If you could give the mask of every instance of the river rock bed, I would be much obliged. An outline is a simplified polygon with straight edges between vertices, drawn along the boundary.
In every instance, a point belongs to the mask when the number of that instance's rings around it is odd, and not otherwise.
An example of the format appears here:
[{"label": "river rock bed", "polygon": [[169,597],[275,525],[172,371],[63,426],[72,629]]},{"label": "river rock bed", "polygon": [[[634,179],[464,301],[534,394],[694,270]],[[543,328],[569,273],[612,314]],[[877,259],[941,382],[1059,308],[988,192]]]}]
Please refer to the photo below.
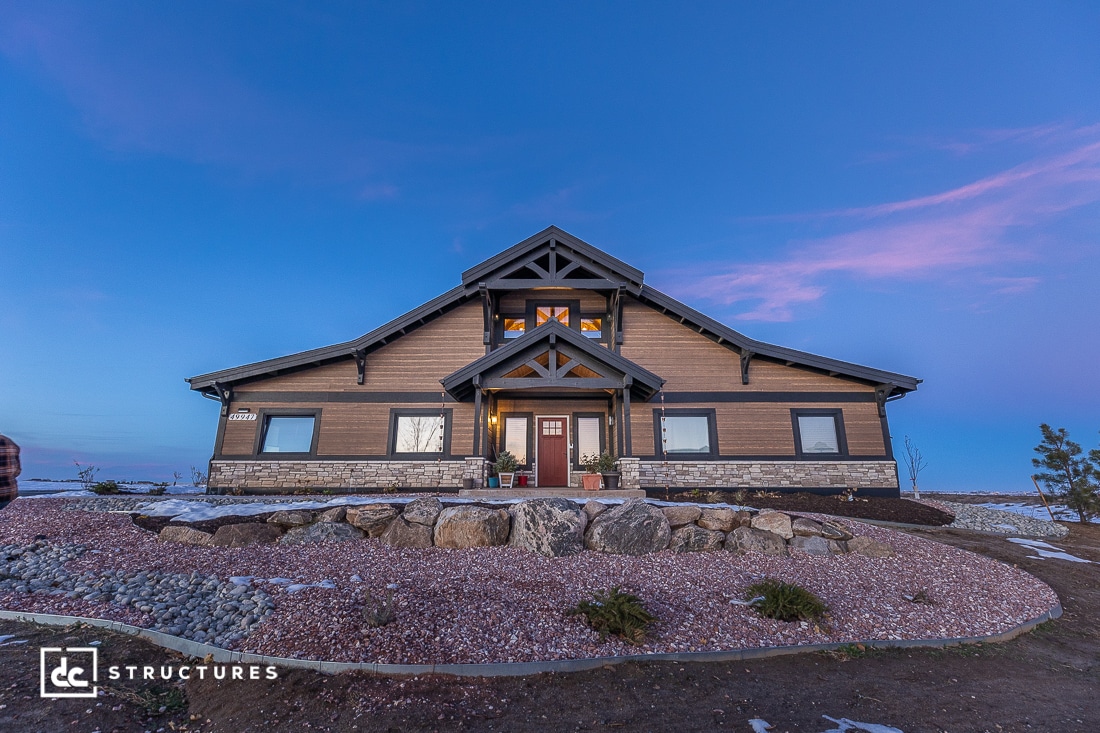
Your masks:
[{"label": "river rock bed", "polygon": [[940,508],[955,515],[955,519],[949,526],[950,528],[976,530],[1008,535],[1024,535],[1034,537],[1051,537],[1058,538],[1066,536],[1069,531],[1064,525],[1046,520],[1038,519],[1017,513],[970,504],[933,499],[924,499],[923,503]]},{"label": "river rock bed", "polygon": [[88,603],[104,603],[140,613],[141,625],[162,632],[224,647],[242,638],[271,614],[274,604],[269,595],[247,583],[235,583],[196,571],[187,574],[132,570],[70,571],[65,565],[85,554],[87,546],[74,544],[52,545],[42,539],[28,544],[0,545],[0,594],[22,594],[68,600],[78,599]]},{"label": "river rock bed", "polygon": [[[274,606],[267,618],[236,639],[220,638],[222,646],[269,655],[354,662],[409,663],[475,663],[586,658],[610,655],[702,651],[877,639],[953,638],[1000,633],[1042,614],[1058,603],[1053,591],[1032,576],[1004,564],[911,535],[845,520],[849,530],[894,548],[892,557],[869,557],[855,553],[816,555],[795,551],[783,556],[723,551],[678,553],[668,549],[637,556],[586,552],[551,558],[517,547],[500,546],[463,549],[392,547],[373,537],[341,542],[218,547],[168,543],[134,525],[126,514],[63,510],[70,499],[18,500],[0,513],[0,544],[19,547],[31,546],[40,534],[69,576],[120,579],[141,573],[216,579],[218,583],[264,589]],[[641,648],[611,638],[604,642],[568,610],[594,593],[617,585],[638,596],[658,619]],[[741,604],[746,586],[766,576],[804,585],[829,605],[829,622],[822,626],[766,620]],[[0,607],[68,614],[79,604],[82,614],[153,626],[156,618],[104,596],[17,592],[0,590]],[[367,627],[362,618],[366,594],[381,595],[392,585],[397,620],[380,628]],[[931,603],[911,602],[920,590]]]}]

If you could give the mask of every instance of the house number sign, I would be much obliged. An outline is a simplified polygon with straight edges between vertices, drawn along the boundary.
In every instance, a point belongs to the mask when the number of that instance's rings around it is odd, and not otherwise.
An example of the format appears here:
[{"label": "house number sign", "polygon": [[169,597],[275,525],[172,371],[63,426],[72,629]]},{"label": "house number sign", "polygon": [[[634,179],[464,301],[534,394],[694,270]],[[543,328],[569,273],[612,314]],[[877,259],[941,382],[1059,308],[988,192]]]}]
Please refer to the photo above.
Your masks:
[{"label": "house number sign", "polygon": [[254,421],[257,419],[257,415],[254,413],[233,413],[228,416],[228,421]]}]

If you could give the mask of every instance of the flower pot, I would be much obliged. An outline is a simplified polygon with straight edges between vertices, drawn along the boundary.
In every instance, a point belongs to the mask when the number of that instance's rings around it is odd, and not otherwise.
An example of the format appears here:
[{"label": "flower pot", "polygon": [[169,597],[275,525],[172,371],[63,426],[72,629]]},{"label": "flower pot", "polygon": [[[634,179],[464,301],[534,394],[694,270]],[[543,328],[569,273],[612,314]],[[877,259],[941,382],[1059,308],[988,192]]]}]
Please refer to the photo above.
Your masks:
[{"label": "flower pot", "polygon": [[498,477],[490,477],[488,480],[488,488],[499,488],[500,482]]},{"label": "flower pot", "polygon": [[474,478],[462,478],[462,488],[465,490],[472,490],[474,487]]},{"label": "flower pot", "polygon": [[521,474],[517,476],[517,483],[519,487],[527,487],[529,478],[526,474]]},{"label": "flower pot", "polygon": [[501,488],[512,488],[515,474],[511,472],[502,472],[498,474]]},{"label": "flower pot", "polygon": [[602,474],[604,488],[610,490],[614,490],[619,488],[619,484],[621,473],[619,472],[607,472]]},{"label": "flower pot", "polygon": [[582,474],[582,481],[584,490],[592,491],[599,490],[601,486],[602,478],[601,474]]}]

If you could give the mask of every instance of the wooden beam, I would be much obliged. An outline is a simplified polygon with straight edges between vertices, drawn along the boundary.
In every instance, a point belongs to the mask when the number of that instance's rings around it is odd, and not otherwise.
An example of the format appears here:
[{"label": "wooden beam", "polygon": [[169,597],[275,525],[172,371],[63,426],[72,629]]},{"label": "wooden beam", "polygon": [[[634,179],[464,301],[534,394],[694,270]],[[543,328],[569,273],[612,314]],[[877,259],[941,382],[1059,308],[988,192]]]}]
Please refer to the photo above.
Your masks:
[{"label": "wooden beam", "polygon": [[366,354],[365,350],[357,350],[354,354],[357,370],[357,384],[363,385],[365,380],[365,372]]},{"label": "wooden beam", "polygon": [[632,384],[632,378],[629,376],[625,376],[622,388],[623,392],[623,401],[624,423],[623,429],[624,435],[624,457],[633,457],[632,450],[630,395],[630,388]]},{"label": "wooden beam", "polygon": [[483,389],[524,389],[546,387],[558,387],[589,390],[598,389],[614,389],[621,388],[622,384],[620,380],[604,378],[496,378],[487,378],[483,380]]},{"label": "wooden beam", "polygon": [[482,408],[482,391],[480,388],[480,377],[476,374],[472,381],[475,387],[474,398],[474,417],[473,456],[481,456]]},{"label": "wooden beam", "polygon": [[741,380],[743,385],[749,385],[749,367],[752,359],[755,355],[755,353],[747,350],[743,350],[740,355],[741,375]]},{"label": "wooden beam", "polygon": [[622,283],[602,278],[584,279],[567,279],[555,278],[546,280],[540,279],[506,279],[496,278],[486,283],[491,290],[521,290],[549,287],[556,287],[589,290],[610,290],[619,287]]}]

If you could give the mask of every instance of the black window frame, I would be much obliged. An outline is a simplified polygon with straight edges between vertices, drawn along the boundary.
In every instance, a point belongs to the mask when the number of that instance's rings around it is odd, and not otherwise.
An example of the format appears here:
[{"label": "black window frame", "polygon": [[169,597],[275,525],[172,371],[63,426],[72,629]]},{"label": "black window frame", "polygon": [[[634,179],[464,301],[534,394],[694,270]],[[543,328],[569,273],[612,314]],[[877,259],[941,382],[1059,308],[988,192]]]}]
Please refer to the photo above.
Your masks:
[{"label": "black window frame", "polygon": [[497,425],[498,439],[498,454],[505,450],[507,434],[507,418],[527,418],[526,445],[526,462],[518,465],[520,469],[527,471],[532,469],[534,450],[534,412],[501,412],[497,417],[498,421]]},{"label": "black window frame", "polygon": [[[260,408],[257,412],[257,419],[260,424],[260,428],[257,432],[253,449],[253,456],[272,457],[294,457],[316,456],[320,430],[322,410],[321,408]],[[266,440],[270,417],[313,417],[314,422],[310,448],[308,452],[264,452],[263,447]]]},{"label": "black window frame", "polygon": [[600,453],[609,450],[607,438],[607,414],[599,412],[575,412],[571,415],[573,444],[571,450],[573,469],[578,471],[583,470],[580,459],[579,432],[578,419],[583,418],[599,418],[599,433]]},{"label": "black window frame", "polygon": [[536,327],[536,310],[540,307],[568,307],[570,323],[567,327],[580,333],[580,299],[556,299],[550,298],[548,299],[528,299],[525,304],[526,332],[532,332]]},{"label": "black window frame", "polygon": [[[663,409],[658,408],[653,410],[655,457],[660,458],[666,456],[672,458],[681,458],[685,460],[697,459],[698,460],[717,459],[720,455],[719,450],[716,412],[716,408],[669,408]],[[661,421],[661,417],[701,417],[706,417],[708,421],[708,437],[711,450],[707,453],[671,451],[665,453]]]},{"label": "black window frame", "polygon": [[[849,456],[843,417],[843,410],[839,408],[790,408],[796,456],[801,459],[842,458]],[[801,416],[812,417],[833,416],[838,446],[838,451],[834,453],[807,453],[803,451],[800,427],[798,419]]]},{"label": "black window frame", "polygon": [[[452,458],[451,449],[451,439],[453,423],[453,408],[438,409],[428,408],[395,408],[390,408],[389,423],[389,432],[387,446],[387,457],[392,459],[415,460],[425,460],[448,459]],[[396,446],[398,421],[399,417],[418,417],[431,416],[438,417],[442,414],[444,418],[443,452],[426,452],[420,453],[396,452]]]}]

